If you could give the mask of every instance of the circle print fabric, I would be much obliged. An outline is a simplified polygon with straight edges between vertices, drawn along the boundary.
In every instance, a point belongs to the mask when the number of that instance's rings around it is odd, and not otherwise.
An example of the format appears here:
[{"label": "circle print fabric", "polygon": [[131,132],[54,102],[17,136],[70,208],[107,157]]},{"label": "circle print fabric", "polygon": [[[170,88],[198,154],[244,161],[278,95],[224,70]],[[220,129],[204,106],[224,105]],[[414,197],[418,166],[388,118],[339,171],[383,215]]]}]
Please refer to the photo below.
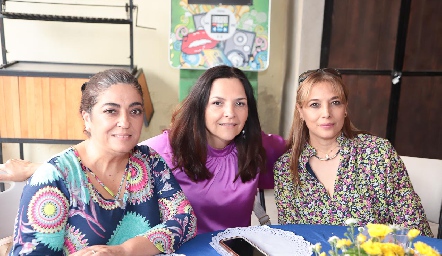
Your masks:
[{"label": "circle print fabric", "polygon": [[56,187],[51,187],[49,186],[39,190],[31,199],[28,211],[28,218],[31,224],[36,231],[43,233],[55,233],[61,230],[64,226],[64,224],[67,220],[67,215],[68,203],[66,198],[62,192]]}]

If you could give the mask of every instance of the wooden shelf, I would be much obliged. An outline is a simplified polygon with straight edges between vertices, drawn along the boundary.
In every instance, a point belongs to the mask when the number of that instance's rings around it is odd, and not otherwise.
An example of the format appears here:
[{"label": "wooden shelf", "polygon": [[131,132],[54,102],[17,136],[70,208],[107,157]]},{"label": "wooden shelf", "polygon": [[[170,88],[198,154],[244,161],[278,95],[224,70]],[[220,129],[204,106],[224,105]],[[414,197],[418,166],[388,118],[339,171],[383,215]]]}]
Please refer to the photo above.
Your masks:
[{"label": "wooden shelf", "polygon": [[119,24],[131,24],[131,20],[125,19],[100,18],[90,17],[69,16],[49,15],[35,14],[21,13],[17,13],[3,12],[1,15],[2,18],[14,19],[31,20],[51,21],[68,22],[73,22],[94,23],[98,23]]}]

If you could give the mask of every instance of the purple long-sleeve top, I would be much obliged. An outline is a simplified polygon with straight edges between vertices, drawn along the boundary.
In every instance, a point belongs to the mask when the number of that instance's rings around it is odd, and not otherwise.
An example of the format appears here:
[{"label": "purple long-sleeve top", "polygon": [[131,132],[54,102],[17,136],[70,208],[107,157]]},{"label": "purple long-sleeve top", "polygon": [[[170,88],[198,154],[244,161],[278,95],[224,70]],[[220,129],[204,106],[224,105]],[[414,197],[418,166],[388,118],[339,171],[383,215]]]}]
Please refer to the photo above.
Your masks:
[{"label": "purple long-sleeve top", "polygon": [[[285,151],[285,140],[279,135],[266,134],[262,131],[262,140],[267,156],[267,171],[264,173],[260,173],[253,179],[244,184],[239,177],[234,183],[233,181],[238,170],[238,162],[236,146],[232,143],[227,146],[223,149],[215,149],[208,146],[206,167],[213,174],[213,178],[195,183],[180,169],[173,170],[174,175],[191,204],[197,217],[197,224],[198,234],[234,227],[245,227],[251,225],[251,214],[253,209],[254,199],[258,188],[269,189],[273,189],[273,164]],[[142,145],[148,145],[156,151],[162,156],[171,169],[176,166],[172,163],[173,154],[170,143],[167,129],[161,134],[140,143]]]}]

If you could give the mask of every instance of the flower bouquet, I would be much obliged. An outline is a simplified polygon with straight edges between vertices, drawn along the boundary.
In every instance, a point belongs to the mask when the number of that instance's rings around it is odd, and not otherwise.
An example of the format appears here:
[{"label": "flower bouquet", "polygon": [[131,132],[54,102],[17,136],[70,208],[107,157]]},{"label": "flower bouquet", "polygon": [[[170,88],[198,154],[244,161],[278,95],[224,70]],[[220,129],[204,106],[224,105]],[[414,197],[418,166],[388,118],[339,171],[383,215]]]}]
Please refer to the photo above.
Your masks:
[{"label": "flower bouquet", "polygon": [[[349,226],[346,233],[344,234],[345,238],[340,238],[336,236],[330,237],[328,241],[332,249],[327,253],[331,256],[344,255],[352,256],[350,255],[363,256],[361,255],[379,256],[383,255],[390,256],[412,256],[416,255],[435,256],[440,255],[440,253],[426,244],[420,241],[413,243],[413,241],[420,233],[420,231],[416,229],[407,230],[396,225],[374,224],[367,224],[366,228],[358,228],[358,233],[355,232],[355,226],[359,221],[356,219],[348,219],[345,223]],[[316,256],[326,256],[326,253],[321,251],[322,247],[320,243],[313,245],[312,250]]]}]

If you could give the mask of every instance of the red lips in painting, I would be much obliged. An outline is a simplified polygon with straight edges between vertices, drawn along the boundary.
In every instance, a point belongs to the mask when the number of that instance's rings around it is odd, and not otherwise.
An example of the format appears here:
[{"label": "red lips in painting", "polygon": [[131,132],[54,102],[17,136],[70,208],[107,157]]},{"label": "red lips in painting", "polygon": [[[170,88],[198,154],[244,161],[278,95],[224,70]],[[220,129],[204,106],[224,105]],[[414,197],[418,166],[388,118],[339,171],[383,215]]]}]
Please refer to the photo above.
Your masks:
[{"label": "red lips in painting", "polygon": [[189,35],[183,37],[182,42],[182,47],[181,51],[186,54],[197,54],[201,53],[203,49],[211,49],[215,47],[219,41],[211,39],[204,30],[198,30],[198,31],[191,33],[187,34]]}]

